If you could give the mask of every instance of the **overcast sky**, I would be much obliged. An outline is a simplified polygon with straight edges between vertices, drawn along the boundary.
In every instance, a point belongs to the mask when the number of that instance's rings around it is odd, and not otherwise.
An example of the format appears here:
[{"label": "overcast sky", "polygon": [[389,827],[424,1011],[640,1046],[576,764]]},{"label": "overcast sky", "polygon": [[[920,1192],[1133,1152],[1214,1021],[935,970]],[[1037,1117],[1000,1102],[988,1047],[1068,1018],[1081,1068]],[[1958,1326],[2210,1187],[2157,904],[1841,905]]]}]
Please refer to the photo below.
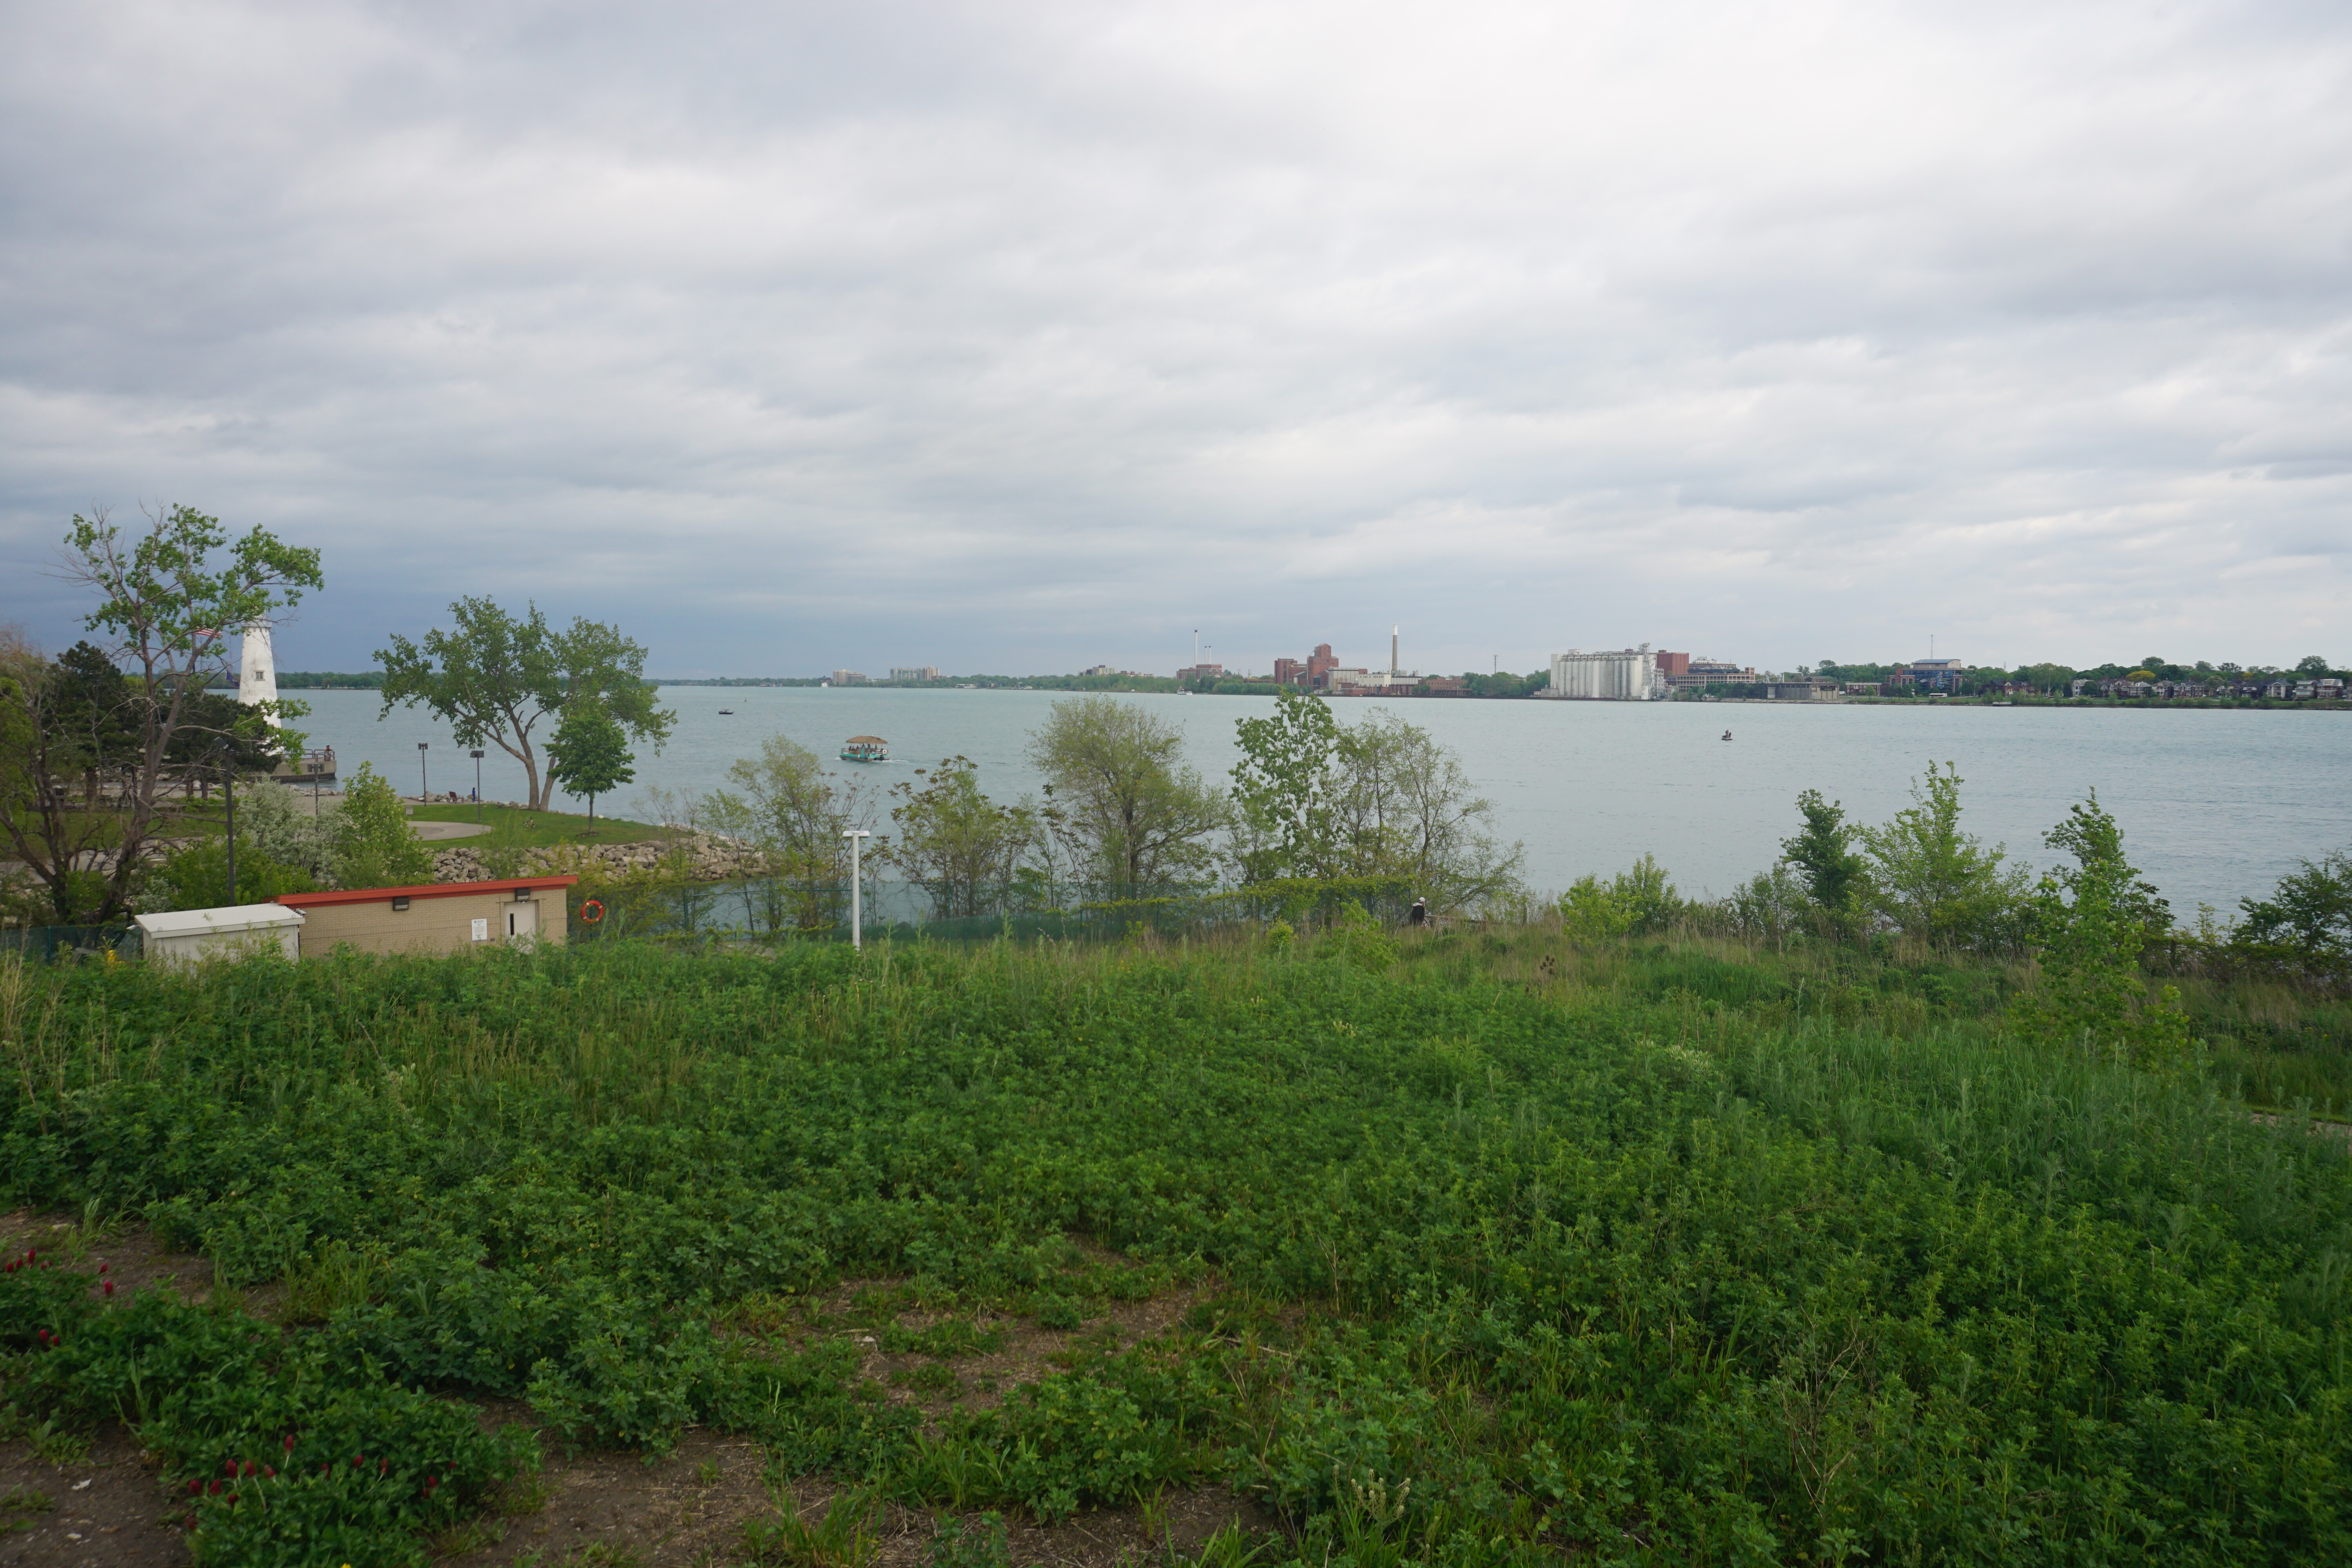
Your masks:
[{"label": "overcast sky", "polygon": [[41,571],[73,511],[179,501],[323,549],[329,586],[279,637],[287,668],[364,668],[387,630],[424,631],[463,593],[620,621],[667,674],[802,674],[909,663],[1014,673],[1188,663],[1194,632],[1231,668],[1331,642],[1349,662],[1380,662],[1398,622],[1409,667],[1536,668],[1554,650],[1643,642],[1769,666],[1945,653],[1970,661],[2352,658],[2352,5],[2315,4],[1331,4],[660,5],[8,4],[0,18],[0,611],[55,647],[77,635],[74,594]]}]

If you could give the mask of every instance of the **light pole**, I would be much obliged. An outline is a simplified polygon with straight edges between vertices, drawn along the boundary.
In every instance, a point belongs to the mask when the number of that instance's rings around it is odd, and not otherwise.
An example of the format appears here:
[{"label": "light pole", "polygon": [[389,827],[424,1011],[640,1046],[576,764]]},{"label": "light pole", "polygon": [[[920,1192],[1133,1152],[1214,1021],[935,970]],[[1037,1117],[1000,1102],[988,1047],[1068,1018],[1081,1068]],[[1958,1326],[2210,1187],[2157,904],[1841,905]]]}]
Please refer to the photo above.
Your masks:
[{"label": "light pole", "polygon": [[426,752],[430,742],[421,742],[416,743],[419,753],[420,770],[420,803],[429,800],[429,789],[427,784],[426,763]]},{"label": "light pole", "polygon": [[863,838],[871,836],[868,830],[845,830],[842,836],[850,841],[852,848],[852,937],[854,950],[862,948],[861,850]]},{"label": "light pole", "polygon": [[477,819],[478,825],[482,819],[482,804],[481,763],[484,757],[484,751],[476,748],[468,752],[477,764],[477,788],[476,792]]},{"label": "light pole", "polygon": [[227,900],[229,907],[236,905],[236,876],[235,852],[234,809],[234,742],[225,738],[220,744],[225,798],[227,889]]}]

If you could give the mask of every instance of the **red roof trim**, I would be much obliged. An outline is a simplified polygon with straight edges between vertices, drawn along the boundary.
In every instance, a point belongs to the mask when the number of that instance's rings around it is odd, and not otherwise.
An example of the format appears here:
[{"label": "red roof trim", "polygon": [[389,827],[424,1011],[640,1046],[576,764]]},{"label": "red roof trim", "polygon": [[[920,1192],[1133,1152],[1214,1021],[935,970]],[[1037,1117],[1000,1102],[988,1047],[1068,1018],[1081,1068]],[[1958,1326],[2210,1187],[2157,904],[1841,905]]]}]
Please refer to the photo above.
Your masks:
[{"label": "red roof trim", "polygon": [[423,899],[475,896],[507,891],[565,888],[577,884],[578,876],[566,875],[404,887],[335,890],[280,895],[273,901],[295,909],[320,906],[388,901],[395,898]]}]

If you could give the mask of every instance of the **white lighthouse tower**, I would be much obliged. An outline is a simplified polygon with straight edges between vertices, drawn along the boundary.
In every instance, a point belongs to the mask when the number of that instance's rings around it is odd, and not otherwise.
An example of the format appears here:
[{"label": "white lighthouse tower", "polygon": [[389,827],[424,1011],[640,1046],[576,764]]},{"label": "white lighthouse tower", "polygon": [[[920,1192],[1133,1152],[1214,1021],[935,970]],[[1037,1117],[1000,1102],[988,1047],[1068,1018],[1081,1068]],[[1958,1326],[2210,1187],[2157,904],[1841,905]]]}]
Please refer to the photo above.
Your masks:
[{"label": "white lighthouse tower", "polygon": [[242,631],[238,683],[238,701],[247,705],[276,701],[278,697],[270,631],[266,624],[257,621],[248,624]]}]

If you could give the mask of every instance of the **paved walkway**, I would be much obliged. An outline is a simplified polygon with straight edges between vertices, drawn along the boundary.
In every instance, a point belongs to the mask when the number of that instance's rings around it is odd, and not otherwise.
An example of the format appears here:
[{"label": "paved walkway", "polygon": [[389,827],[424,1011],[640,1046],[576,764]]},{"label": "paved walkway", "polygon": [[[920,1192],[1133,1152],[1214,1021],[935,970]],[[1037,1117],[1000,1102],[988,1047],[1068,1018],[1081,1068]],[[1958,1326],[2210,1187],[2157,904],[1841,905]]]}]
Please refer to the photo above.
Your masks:
[{"label": "paved walkway", "polygon": [[491,826],[487,824],[411,820],[410,826],[420,839],[429,842],[463,838],[491,832]]}]

